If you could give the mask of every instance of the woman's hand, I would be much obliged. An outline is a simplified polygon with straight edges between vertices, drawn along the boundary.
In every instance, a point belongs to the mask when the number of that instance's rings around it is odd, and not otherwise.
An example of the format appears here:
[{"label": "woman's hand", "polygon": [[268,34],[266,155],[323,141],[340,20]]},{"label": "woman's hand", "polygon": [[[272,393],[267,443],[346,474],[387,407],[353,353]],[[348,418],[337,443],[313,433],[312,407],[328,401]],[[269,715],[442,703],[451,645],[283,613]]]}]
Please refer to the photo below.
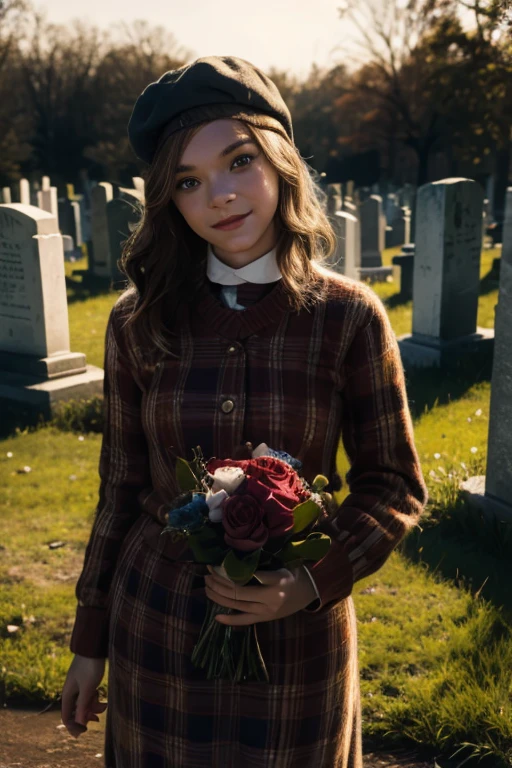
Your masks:
[{"label": "woman's hand", "polygon": [[98,714],[104,712],[107,706],[107,702],[99,702],[99,693],[97,689],[103,677],[105,668],[105,659],[83,657],[75,654],[69,668],[62,692],[61,711],[61,718],[69,733],[76,738],[82,733],[87,731],[87,721],[92,720],[99,722]]},{"label": "woman's hand", "polygon": [[243,626],[286,617],[304,608],[317,598],[313,585],[302,567],[291,570],[284,568],[274,571],[256,571],[255,576],[262,582],[262,586],[240,586],[217,574],[209,565],[210,576],[205,576],[206,596],[219,605],[243,611],[239,614],[218,614],[215,618],[220,623],[233,626]]}]

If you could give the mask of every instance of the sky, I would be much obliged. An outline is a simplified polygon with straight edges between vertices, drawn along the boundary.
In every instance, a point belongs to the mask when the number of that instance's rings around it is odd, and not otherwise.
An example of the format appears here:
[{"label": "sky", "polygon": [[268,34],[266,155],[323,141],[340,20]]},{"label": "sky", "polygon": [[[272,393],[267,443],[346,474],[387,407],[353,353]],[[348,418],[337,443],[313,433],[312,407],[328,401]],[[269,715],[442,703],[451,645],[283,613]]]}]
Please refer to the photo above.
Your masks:
[{"label": "sky", "polygon": [[162,0],[91,0],[78,3],[68,0],[34,0],[35,8],[46,10],[48,22],[67,23],[75,18],[86,20],[104,29],[121,20],[128,22],[141,18],[153,25],[162,25],[172,32],[178,44],[192,51],[192,59],[210,55],[232,55],[244,58],[265,71],[272,66],[289,71],[300,77],[306,77],[313,63],[330,68],[343,60],[343,51],[334,49],[353,35],[351,23],[340,19],[337,9],[344,0],[258,0],[248,4],[242,0],[181,0],[175,3]]}]

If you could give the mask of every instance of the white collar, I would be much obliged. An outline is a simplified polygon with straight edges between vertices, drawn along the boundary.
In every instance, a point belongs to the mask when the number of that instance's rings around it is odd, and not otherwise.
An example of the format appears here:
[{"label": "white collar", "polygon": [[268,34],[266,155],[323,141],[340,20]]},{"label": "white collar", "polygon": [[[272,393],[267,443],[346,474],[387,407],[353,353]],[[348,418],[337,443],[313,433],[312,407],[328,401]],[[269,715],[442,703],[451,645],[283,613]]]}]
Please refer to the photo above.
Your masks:
[{"label": "white collar", "polygon": [[276,248],[274,248],[246,266],[236,269],[225,264],[216,257],[210,243],[208,243],[207,256],[207,276],[213,282],[225,285],[237,285],[247,282],[264,284],[277,281],[283,277],[277,264],[276,255]]}]

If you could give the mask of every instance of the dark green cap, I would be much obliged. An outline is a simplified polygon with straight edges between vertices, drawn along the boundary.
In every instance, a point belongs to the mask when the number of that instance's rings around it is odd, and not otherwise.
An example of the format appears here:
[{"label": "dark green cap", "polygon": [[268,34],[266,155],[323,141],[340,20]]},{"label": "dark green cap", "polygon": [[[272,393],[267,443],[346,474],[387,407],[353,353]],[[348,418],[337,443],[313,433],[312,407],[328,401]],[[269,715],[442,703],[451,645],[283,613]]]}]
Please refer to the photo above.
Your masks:
[{"label": "dark green cap", "polygon": [[219,117],[243,117],[257,123],[257,114],[265,113],[280,122],[293,143],[293,132],[291,115],[275,83],[260,70],[246,60],[229,56],[211,56],[200,58],[186,66],[166,72],[155,82],[149,84],[137,99],[128,124],[128,137],[136,156],[149,164],[168,136],[180,129],[204,121],[203,107],[215,107],[215,114]]}]

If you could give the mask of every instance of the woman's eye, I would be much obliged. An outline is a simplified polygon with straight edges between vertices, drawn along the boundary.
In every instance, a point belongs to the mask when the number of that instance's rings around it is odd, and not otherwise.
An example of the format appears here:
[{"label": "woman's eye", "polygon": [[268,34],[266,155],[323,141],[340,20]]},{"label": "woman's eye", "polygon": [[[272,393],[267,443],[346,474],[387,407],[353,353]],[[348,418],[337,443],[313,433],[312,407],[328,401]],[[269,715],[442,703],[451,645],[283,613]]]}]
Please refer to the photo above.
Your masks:
[{"label": "woman's eye", "polygon": [[[249,161],[253,161],[251,160],[254,159],[254,156],[250,154],[245,154],[240,156],[235,159],[233,165],[239,161],[245,158],[249,158]],[[248,163],[244,163],[245,166]]]},{"label": "woman's eye", "polygon": [[[233,162],[233,167],[243,167],[251,163],[254,158],[254,156],[250,154],[245,154],[237,157]],[[176,186],[178,190],[182,189],[186,191],[195,188],[188,186],[183,186],[189,182],[195,182],[196,180],[191,178],[187,178],[180,181]],[[238,161],[243,160],[249,158],[249,162],[244,163],[240,166],[235,165]]]}]

